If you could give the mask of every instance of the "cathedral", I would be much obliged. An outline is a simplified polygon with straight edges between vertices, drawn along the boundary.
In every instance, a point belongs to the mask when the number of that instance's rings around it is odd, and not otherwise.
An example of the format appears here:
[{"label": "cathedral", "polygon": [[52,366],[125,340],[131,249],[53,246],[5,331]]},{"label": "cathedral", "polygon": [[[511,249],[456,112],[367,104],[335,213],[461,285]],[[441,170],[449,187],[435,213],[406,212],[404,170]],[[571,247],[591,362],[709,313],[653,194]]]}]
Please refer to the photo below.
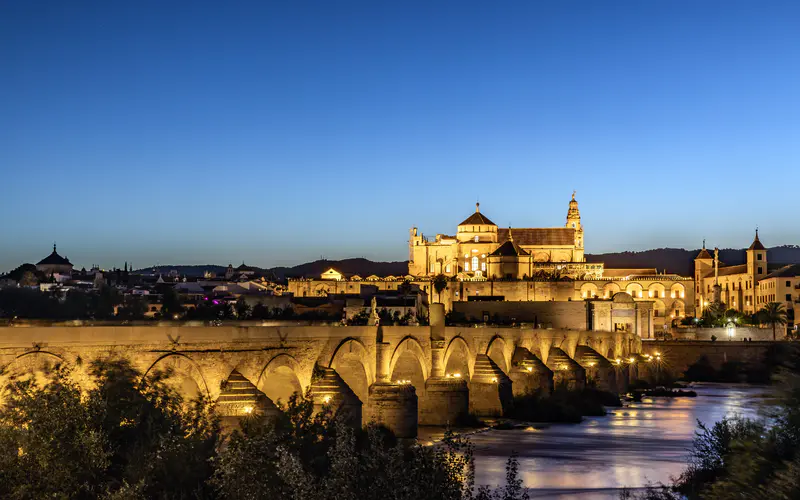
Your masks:
[{"label": "cathedral", "polygon": [[418,277],[433,276],[441,274],[462,279],[499,279],[516,280],[546,275],[588,279],[602,276],[602,264],[586,264],[584,257],[584,234],[577,201],[573,192],[567,213],[566,222],[563,227],[540,228],[500,228],[480,211],[480,205],[476,204],[476,211],[458,225],[455,236],[438,234],[432,240],[419,233],[416,227],[410,230],[409,247],[409,274]]}]

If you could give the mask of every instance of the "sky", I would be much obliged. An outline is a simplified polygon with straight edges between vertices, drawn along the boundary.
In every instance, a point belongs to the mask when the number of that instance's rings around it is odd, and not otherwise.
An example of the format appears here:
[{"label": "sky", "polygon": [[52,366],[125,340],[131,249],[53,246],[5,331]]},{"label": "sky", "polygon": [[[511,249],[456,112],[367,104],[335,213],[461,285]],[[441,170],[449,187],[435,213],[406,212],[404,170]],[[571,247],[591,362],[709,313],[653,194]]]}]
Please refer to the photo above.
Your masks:
[{"label": "sky", "polygon": [[671,247],[698,248],[706,237],[709,246],[746,248],[757,225],[764,245],[800,244],[796,190],[800,174],[800,2],[793,1],[451,1],[130,1],[0,1],[0,271],[42,259],[54,244],[77,266],[234,263],[271,267],[324,258],[407,259],[408,229],[414,226],[427,235],[451,234],[480,200],[482,212],[500,226],[549,227],[564,225],[571,192],[577,190],[588,253]]}]

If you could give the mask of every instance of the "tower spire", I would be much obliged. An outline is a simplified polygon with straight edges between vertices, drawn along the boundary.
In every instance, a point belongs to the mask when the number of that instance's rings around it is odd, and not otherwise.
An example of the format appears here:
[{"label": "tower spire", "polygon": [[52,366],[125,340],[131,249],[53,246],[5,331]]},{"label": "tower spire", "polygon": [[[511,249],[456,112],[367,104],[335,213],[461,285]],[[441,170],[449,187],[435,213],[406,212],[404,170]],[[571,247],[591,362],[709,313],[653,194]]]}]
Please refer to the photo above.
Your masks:
[{"label": "tower spire", "polygon": [[476,202],[476,213],[480,213],[480,203],[478,202]]}]

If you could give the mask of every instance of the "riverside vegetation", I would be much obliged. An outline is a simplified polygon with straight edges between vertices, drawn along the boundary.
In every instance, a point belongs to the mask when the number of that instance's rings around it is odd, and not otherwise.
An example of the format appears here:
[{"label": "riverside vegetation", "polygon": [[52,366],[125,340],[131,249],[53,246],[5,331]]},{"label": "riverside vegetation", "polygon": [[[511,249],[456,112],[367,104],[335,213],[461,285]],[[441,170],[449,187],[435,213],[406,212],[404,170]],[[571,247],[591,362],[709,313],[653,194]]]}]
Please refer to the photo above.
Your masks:
[{"label": "riverside vegetation", "polygon": [[346,426],[328,410],[316,413],[309,397],[295,395],[283,406],[284,414],[275,422],[250,417],[232,435],[223,434],[210,402],[202,399],[185,404],[165,382],[166,373],[145,379],[125,361],[94,361],[89,369],[95,387],[84,394],[70,379],[70,368],[55,366],[40,385],[31,379],[11,381],[0,414],[0,497],[11,499],[65,498],[119,500],[156,499],[244,499],[279,498],[313,500],[341,499],[348,500],[392,499],[513,500],[528,498],[518,474],[518,462],[512,455],[507,464],[507,483],[496,490],[474,485],[474,460],[469,441],[449,435],[439,446],[400,445],[388,430],[373,426],[357,431]]}]

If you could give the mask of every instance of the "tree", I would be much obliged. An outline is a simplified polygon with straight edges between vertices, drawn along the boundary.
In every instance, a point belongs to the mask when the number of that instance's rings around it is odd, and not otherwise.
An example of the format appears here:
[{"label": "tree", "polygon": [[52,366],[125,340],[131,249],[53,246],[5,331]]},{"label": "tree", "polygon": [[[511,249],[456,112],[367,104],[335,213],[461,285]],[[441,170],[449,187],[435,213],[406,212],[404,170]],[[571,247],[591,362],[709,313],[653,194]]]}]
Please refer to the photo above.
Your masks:
[{"label": "tree", "polygon": [[237,300],[235,304],[235,309],[236,315],[239,320],[243,320],[249,318],[251,313],[251,308],[242,295]]},{"label": "tree", "polygon": [[777,325],[783,325],[787,324],[787,314],[783,304],[776,302],[770,302],[763,307],[759,312],[759,319],[762,324],[768,324],[772,326],[773,334],[773,341],[777,341],[776,334],[776,329]]},{"label": "tree", "polygon": [[437,274],[432,280],[432,286],[436,292],[440,303],[441,303],[441,293],[448,288],[448,280],[446,276],[442,274]]},{"label": "tree", "polygon": [[169,319],[175,319],[176,314],[179,317],[184,314],[185,310],[177,293],[172,286],[166,286],[162,292],[162,307],[161,311],[162,317]]},{"label": "tree", "polygon": [[209,413],[210,406],[203,400],[188,405],[164,384],[164,374],[143,380],[141,374],[124,361],[92,362],[89,372],[94,388],[85,395],[71,379],[71,371],[63,366],[56,367],[42,388],[34,380],[14,381],[9,385],[0,414],[0,497],[14,499],[43,498],[209,498],[212,492],[208,481],[212,472],[212,461],[218,441],[218,426]]},{"label": "tree", "polygon": [[22,274],[19,280],[19,285],[23,287],[27,287],[36,286],[39,282],[35,275],[33,271],[25,270]]},{"label": "tree", "polygon": [[406,307],[406,301],[412,290],[412,286],[411,282],[406,278],[398,287],[398,291],[400,292],[403,302],[404,312],[407,312]]}]

